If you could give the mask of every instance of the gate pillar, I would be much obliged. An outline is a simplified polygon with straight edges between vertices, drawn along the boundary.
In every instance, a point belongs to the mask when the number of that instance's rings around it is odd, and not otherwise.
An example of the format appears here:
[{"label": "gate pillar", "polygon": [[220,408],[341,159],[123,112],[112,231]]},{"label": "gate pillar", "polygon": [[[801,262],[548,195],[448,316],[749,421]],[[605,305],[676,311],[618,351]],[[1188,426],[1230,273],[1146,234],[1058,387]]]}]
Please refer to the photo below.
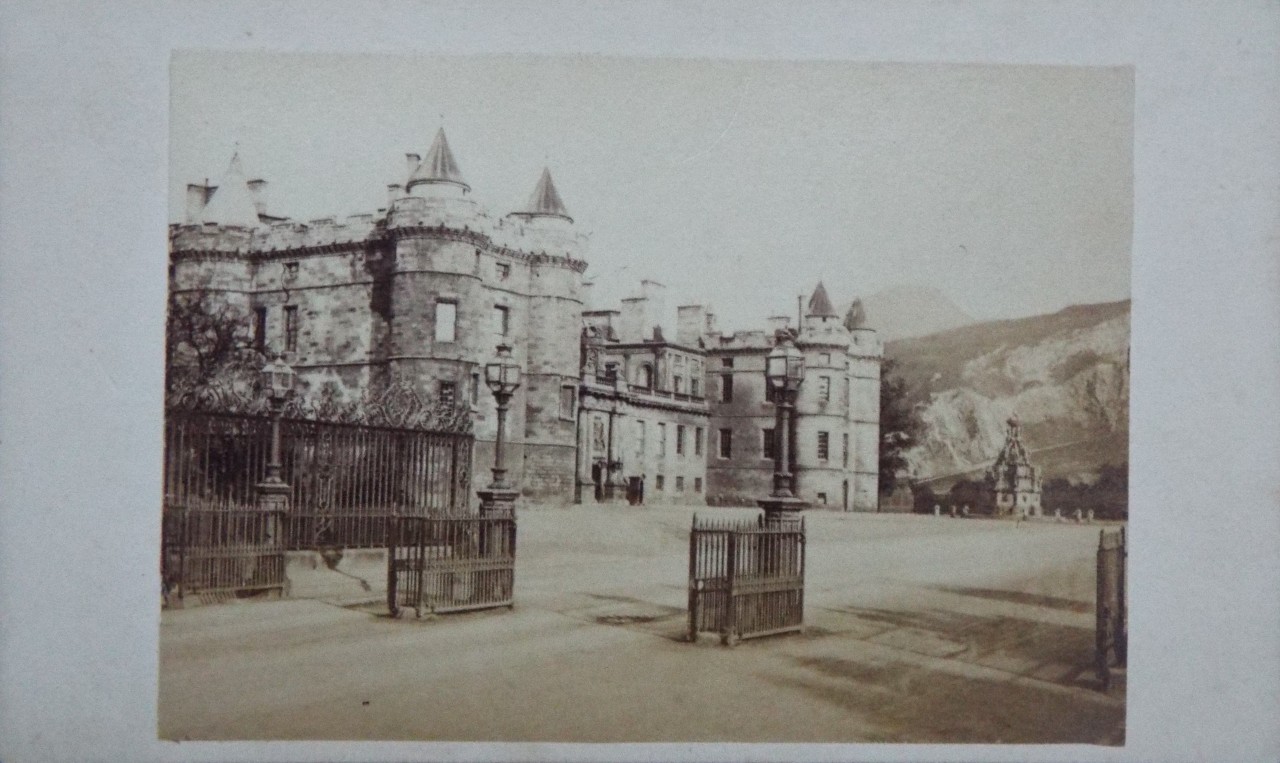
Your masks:
[{"label": "gate pillar", "polygon": [[264,548],[270,555],[278,558],[276,565],[280,572],[281,585],[276,590],[276,596],[288,596],[288,581],[283,572],[285,568],[285,516],[287,512],[291,487],[280,479],[268,479],[256,485],[257,508],[263,515],[263,539]]}]

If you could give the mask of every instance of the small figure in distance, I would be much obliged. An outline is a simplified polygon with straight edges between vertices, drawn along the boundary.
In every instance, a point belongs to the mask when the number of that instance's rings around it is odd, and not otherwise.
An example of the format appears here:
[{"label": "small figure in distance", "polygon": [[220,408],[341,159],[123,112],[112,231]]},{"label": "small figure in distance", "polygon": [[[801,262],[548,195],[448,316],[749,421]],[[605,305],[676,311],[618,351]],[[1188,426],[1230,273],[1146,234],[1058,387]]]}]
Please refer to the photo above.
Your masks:
[{"label": "small figure in distance", "polygon": [[967,504],[963,506],[962,513],[965,518],[968,518],[970,515],[970,508]]},{"label": "small figure in distance", "polygon": [[933,508],[933,513],[935,517],[940,516],[941,509],[939,504],[935,504]]}]

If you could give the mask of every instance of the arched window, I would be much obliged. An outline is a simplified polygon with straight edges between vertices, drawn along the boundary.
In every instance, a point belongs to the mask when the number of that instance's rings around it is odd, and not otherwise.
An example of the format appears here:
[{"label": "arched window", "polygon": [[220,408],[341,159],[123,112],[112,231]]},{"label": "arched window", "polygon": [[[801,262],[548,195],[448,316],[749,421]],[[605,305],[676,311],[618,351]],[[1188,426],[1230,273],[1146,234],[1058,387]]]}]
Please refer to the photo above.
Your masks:
[{"label": "arched window", "polygon": [[639,366],[636,376],[636,384],[642,388],[653,388],[653,368],[651,364],[646,363]]}]

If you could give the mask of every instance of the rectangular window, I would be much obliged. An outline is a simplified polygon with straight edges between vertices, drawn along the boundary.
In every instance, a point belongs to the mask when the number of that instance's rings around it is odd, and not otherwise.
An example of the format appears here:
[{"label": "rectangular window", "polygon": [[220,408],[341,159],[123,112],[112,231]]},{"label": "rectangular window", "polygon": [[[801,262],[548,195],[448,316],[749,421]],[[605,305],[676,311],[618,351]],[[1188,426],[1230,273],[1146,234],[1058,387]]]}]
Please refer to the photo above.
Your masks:
[{"label": "rectangular window", "polygon": [[762,428],[762,457],[771,460],[776,459],[774,431],[775,433],[775,428]]},{"label": "rectangular window", "polygon": [[684,476],[677,476],[675,479],[675,492],[680,493],[684,491]]},{"label": "rectangular window", "polygon": [[829,459],[829,433],[824,431],[817,432],[817,456],[819,461],[825,461]]},{"label": "rectangular window", "polygon": [[844,468],[848,468],[849,462],[849,434],[845,432],[842,436],[842,463]]},{"label": "rectangular window", "polygon": [[695,455],[699,456],[703,455],[703,447],[704,431],[701,427],[695,428]]},{"label": "rectangular window", "polygon": [[497,263],[495,267],[498,280],[503,281],[507,280],[510,276],[511,268],[509,264],[501,263]]},{"label": "rectangular window", "polygon": [[830,353],[825,352],[819,354],[819,364],[823,366],[829,366],[831,362],[831,357]]},{"label": "rectangular window", "polygon": [[438,301],[435,306],[435,341],[442,342],[452,342],[456,340],[457,303],[448,301]]},{"label": "rectangular window", "polygon": [[268,307],[263,306],[255,308],[254,341],[255,349],[260,353],[265,354],[266,350],[267,316]]},{"label": "rectangular window", "polygon": [[480,388],[481,384],[481,378],[479,372],[473,372],[471,375],[471,381],[470,400],[472,405],[478,405],[479,401]]},{"label": "rectangular window", "polygon": [[494,310],[494,332],[501,336],[508,336],[510,328],[510,311],[507,306],[495,305]]},{"label": "rectangular window", "polygon": [[677,425],[676,430],[676,451],[677,455],[683,455],[685,452],[685,447],[684,443],[685,439],[685,425]]},{"label": "rectangular window", "polygon": [[665,457],[666,453],[666,423],[659,423],[657,431],[657,448],[659,457]]},{"label": "rectangular window", "polygon": [[817,502],[821,505],[827,505],[827,495],[823,492],[818,492],[817,495]]},{"label": "rectangular window", "polygon": [[821,376],[819,379],[819,399],[824,402],[829,401],[830,397],[831,377],[827,376]]},{"label": "rectangular window", "polygon": [[726,459],[731,458],[732,454],[732,429],[719,429],[719,458]]},{"label": "rectangular window", "polygon": [[453,408],[456,398],[456,384],[451,381],[438,381],[437,393],[438,399],[443,406],[447,408]]},{"label": "rectangular window", "polygon": [[293,305],[284,307],[285,327],[285,351],[293,352],[297,350],[298,329],[298,307]]},{"label": "rectangular window", "polygon": [[733,378],[732,374],[721,374],[721,402],[729,403],[733,401]]},{"label": "rectangular window", "polygon": [[764,382],[765,390],[765,396],[766,402],[773,403],[777,403],[777,390],[771,382],[766,378]]},{"label": "rectangular window", "polygon": [[694,493],[701,493],[703,480],[699,477],[694,477]]},{"label": "rectangular window", "polygon": [[690,379],[690,392],[693,397],[697,398],[701,398],[701,388],[700,379],[696,376]]},{"label": "rectangular window", "polygon": [[646,424],[644,420],[636,420],[636,428],[637,452],[638,456],[643,457],[646,451]]},{"label": "rectangular window", "polygon": [[721,359],[722,367],[727,368],[734,368],[734,358],[730,357],[725,357]]},{"label": "rectangular window", "polygon": [[656,491],[664,491],[664,475],[660,474],[656,476]]},{"label": "rectangular window", "polygon": [[563,419],[568,419],[572,420],[574,417],[577,392],[576,386],[571,384],[566,384],[561,386],[560,395],[560,417]]}]

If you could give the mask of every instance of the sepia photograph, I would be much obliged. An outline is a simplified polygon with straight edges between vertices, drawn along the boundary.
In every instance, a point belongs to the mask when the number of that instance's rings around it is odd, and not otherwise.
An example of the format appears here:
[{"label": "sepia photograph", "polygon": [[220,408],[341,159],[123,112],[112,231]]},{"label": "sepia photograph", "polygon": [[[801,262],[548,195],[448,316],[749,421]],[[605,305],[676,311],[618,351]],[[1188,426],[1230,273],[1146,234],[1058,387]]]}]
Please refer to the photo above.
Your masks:
[{"label": "sepia photograph", "polygon": [[602,57],[417,57],[176,51],[171,66],[163,487],[160,542],[158,734],[162,740],[368,740],[558,742],[816,742],[1125,744],[1128,617],[1130,263],[1133,233],[1133,67],[923,64]]}]

